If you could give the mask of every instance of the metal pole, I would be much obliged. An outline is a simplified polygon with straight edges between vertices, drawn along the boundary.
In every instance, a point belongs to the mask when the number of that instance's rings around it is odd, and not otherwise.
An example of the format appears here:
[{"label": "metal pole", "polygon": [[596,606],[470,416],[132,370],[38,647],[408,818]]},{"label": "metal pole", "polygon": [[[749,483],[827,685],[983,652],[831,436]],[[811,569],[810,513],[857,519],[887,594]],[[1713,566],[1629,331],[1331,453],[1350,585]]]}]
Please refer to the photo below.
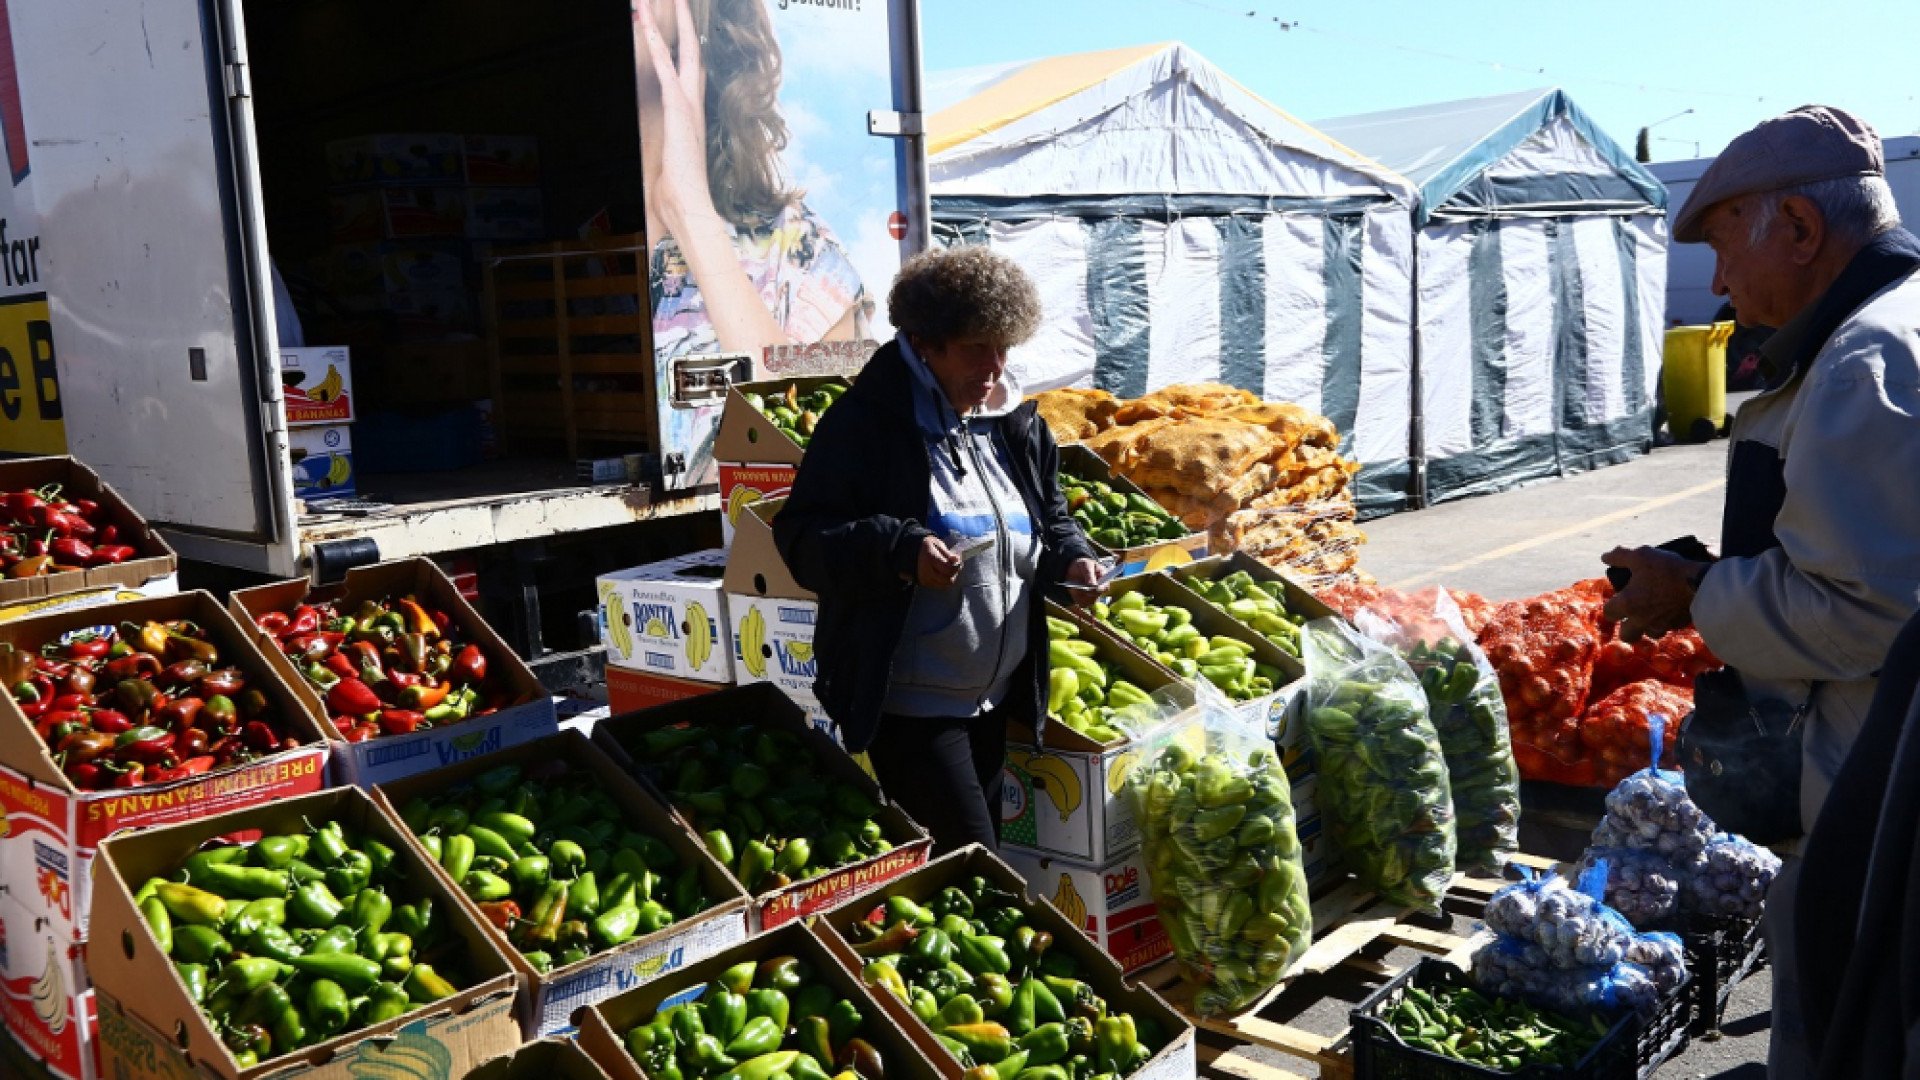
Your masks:
[{"label": "metal pole", "polygon": [[918,122],[910,123],[904,140],[907,171],[906,193],[909,210],[908,234],[909,254],[916,254],[929,248],[932,242],[932,226],[923,97],[924,78],[919,20],[919,0],[899,0],[901,46],[906,52],[901,110]]}]

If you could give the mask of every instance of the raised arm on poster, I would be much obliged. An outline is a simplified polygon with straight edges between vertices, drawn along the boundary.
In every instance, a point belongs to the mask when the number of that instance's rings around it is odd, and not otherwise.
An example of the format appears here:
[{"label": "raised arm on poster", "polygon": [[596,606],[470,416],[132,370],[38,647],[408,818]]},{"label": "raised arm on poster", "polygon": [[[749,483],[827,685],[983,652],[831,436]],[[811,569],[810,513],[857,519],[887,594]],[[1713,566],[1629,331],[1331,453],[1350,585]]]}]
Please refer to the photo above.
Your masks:
[{"label": "raised arm on poster", "polygon": [[839,240],[802,202],[803,193],[787,185],[781,160],[789,136],[778,106],[782,54],[762,0],[635,0],[634,20],[643,184],[653,292],[656,350],[666,357],[713,351],[760,353],[770,345],[865,337],[872,302]]}]

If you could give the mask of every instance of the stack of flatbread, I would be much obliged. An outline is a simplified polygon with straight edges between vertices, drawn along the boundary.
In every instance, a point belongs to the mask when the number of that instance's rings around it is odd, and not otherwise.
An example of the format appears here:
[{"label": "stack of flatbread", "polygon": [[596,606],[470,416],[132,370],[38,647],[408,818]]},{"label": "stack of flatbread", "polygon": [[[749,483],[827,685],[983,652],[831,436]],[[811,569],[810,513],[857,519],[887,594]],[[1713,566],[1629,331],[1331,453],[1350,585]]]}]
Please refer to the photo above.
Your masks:
[{"label": "stack of flatbread", "polygon": [[1338,453],[1339,434],[1327,419],[1295,404],[1262,401],[1244,390],[1211,383],[1172,385],[1126,402],[1098,390],[1057,390],[1036,395],[1039,411],[1060,442],[1081,442],[1195,530],[1208,531],[1214,553],[1241,551],[1309,578],[1322,579],[1351,572],[1366,536],[1356,527],[1350,482],[1359,465]]}]

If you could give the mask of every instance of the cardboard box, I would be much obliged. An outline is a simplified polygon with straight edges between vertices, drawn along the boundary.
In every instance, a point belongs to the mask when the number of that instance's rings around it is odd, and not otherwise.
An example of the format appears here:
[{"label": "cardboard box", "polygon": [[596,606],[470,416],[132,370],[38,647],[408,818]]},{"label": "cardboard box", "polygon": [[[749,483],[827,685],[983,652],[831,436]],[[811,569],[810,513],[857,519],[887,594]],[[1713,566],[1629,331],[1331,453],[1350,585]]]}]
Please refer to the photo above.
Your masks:
[{"label": "cardboard box", "polygon": [[827,382],[851,383],[851,368],[848,375],[813,375],[734,385],[727,392],[716,433],[713,454],[719,473],[721,506],[723,511],[723,544],[731,548],[744,506],[760,500],[785,499],[805,450],[776,426],[771,419],[750,404],[745,395],[783,393],[790,384],[802,395]]},{"label": "cardboard box", "polygon": [[296,498],[312,503],[357,497],[357,476],[353,463],[350,426],[346,425],[290,428],[287,433]]},{"label": "cardboard box", "polygon": [[321,696],[292,664],[269,635],[255,629],[255,641],[282,678],[318,718],[333,751],[337,782],[369,787],[549,736],[557,731],[557,717],[552,699],[520,658],[476,612],[437,565],[422,557],[352,568],[341,583],[315,588],[305,578],[234,591],[230,601],[233,615],[251,628],[265,612],[288,612],[299,604],[330,601],[350,610],[362,600],[414,595],[426,606],[447,612],[461,639],[479,645],[493,673],[502,674],[516,703],[495,713],[408,735],[384,736],[357,743],[347,743],[332,725]]},{"label": "cardboard box", "polygon": [[97,996],[87,984],[80,944],[65,939],[63,927],[0,895],[0,1022],[22,1050],[38,1061],[48,1074],[67,1080],[96,1080],[99,1076],[96,1035]]},{"label": "cardboard box", "polygon": [[639,711],[670,703],[717,692],[724,688],[723,684],[674,678],[617,666],[610,664],[606,669],[606,681],[610,711],[614,715]]},{"label": "cardboard box", "polygon": [[380,133],[336,140],[326,144],[327,178],[332,184],[460,183],[464,178],[464,141],[459,135],[440,133]]},{"label": "cardboard box", "polygon": [[575,1039],[543,1038],[526,1044],[512,1054],[484,1063],[468,1076],[468,1080],[610,1080],[607,1073],[597,1065]]},{"label": "cardboard box", "polygon": [[[824,910],[926,862],[932,841],[899,807],[888,802],[877,784],[830,737],[808,725],[801,709],[773,686],[761,684],[734,688],[641,712],[599,721],[593,737],[616,762],[660,793],[662,788],[635,747],[645,732],[666,727],[736,721],[795,732],[811,750],[826,774],[856,787],[881,806],[875,818],[894,849],[755,897],[755,912],[761,929],[770,929]],[[685,816],[676,807],[675,814],[692,829]]]},{"label": "cardboard box", "polygon": [[[1117,559],[1120,576],[1152,572],[1206,558],[1210,536],[1202,531],[1190,533],[1178,538],[1116,550],[1095,543],[1096,549]],[[1151,499],[1141,488],[1125,477],[1113,473],[1104,459],[1083,445],[1069,444],[1060,448],[1060,464],[1062,473],[1070,473],[1083,479],[1108,483],[1114,490]]]},{"label": "cardboard box", "polygon": [[[399,809],[415,797],[437,793],[507,762],[526,767],[558,759],[591,774],[622,809],[624,826],[660,838],[684,861],[699,868],[707,894],[721,899],[713,907],[662,929],[543,975],[531,966],[499,930],[486,922],[472,901],[460,894],[472,918],[484,927],[527,989],[521,1025],[528,1038],[570,1031],[576,1010],[664,975],[745,940],[749,934],[748,897],[735,880],[707,852],[685,825],[579,732],[569,732],[376,787],[375,801],[398,822]],[[421,860],[432,863],[425,850],[409,838]],[[435,864],[435,870],[456,894],[455,883]]]},{"label": "cardboard box", "polygon": [[469,185],[484,186],[537,185],[540,181],[538,138],[528,135],[501,135],[467,134],[463,140],[463,160],[465,180]]},{"label": "cardboard box", "polygon": [[70,499],[88,498],[101,504],[109,521],[119,530],[119,542],[136,548],[136,556],[122,563],[45,576],[16,579],[0,578],[0,605],[14,605],[82,592],[116,589],[147,591],[152,582],[175,575],[179,562],[173,550],[112,487],[76,458],[62,456],[0,460],[0,492],[35,490],[58,484],[61,496]]},{"label": "cardboard box", "polygon": [[721,498],[723,546],[730,548],[739,525],[739,520],[746,507],[766,499],[783,499],[790,493],[798,465],[742,464],[722,461],[717,464]]},{"label": "cardboard box", "polygon": [[722,581],[727,557],[725,550],[713,549],[602,575],[597,580],[601,637],[608,650],[608,663],[674,677],[726,684],[735,681],[730,624]]},{"label": "cardboard box", "polygon": [[812,689],[818,670],[812,647],[819,608],[813,594],[795,582],[773,542],[770,523],[785,499],[766,499],[749,504],[743,511],[732,547],[728,551],[724,582],[737,681],[742,685],[758,682],[773,682],[804,708],[817,727],[832,728]]},{"label": "cardboard box", "polygon": [[279,352],[286,419],[289,426],[350,423],[356,419],[355,400],[349,350],[343,346],[282,348]]},{"label": "cardboard box", "polygon": [[50,614],[0,625],[0,642],[30,652],[70,631],[125,622],[184,619],[197,623],[220,650],[222,664],[237,667],[270,699],[287,733],[304,744],[240,766],[179,782],[100,792],[78,790],[65,776],[49,748],[10,695],[0,695],[0,812],[4,812],[4,830],[0,830],[0,894],[56,926],[69,943],[88,940],[92,877],[89,873],[102,840],[119,831],[187,821],[314,791],[324,786],[328,752],[318,713],[287,686],[270,660],[256,649],[250,636],[209,593],[199,591]]},{"label": "cardboard box", "polygon": [[[844,970],[857,976],[865,962],[853,949],[848,934],[851,925],[865,918],[889,897],[900,895],[924,903],[943,888],[977,876],[1028,901],[1029,924],[1052,935],[1053,947],[1071,953],[1086,974],[1082,978],[1115,1010],[1156,1021],[1169,1040],[1146,1065],[1130,1074],[1128,1079],[1173,1080],[1196,1077],[1195,1032],[1189,1023],[1149,989],[1128,985],[1116,963],[1050,903],[1037,899],[1025,880],[1002,861],[977,845],[969,845],[823,916],[819,933]],[[880,994],[882,1009],[921,1046],[949,1080],[961,1078],[966,1069],[933,1038],[932,1033],[912,1012],[906,1003],[888,994]]]},{"label": "cardboard box", "polygon": [[456,238],[466,236],[469,222],[466,189],[456,186],[424,186],[402,187],[387,186],[329,194],[327,204],[329,238],[337,243],[434,238]]},{"label": "cardboard box", "polygon": [[490,241],[532,241],[544,239],[549,233],[542,193],[538,187],[472,187],[466,191],[466,234],[470,239]]},{"label": "cardboard box", "polygon": [[[425,1055],[445,1064],[445,1076],[463,1076],[477,1064],[512,1050],[521,1042],[512,1010],[518,986],[514,972],[458,892],[409,841],[403,828],[362,791],[344,787],[202,820],[115,837],[102,846],[95,914],[99,933],[87,956],[100,1002],[103,1072],[121,1076],[212,1076],[250,1080],[301,1066],[301,1076],[345,1080],[373,1071],[371,1064],[405,1048],[407,1060]],[[393,893],[396,903],[429,896],[461,948],[457,972],[468,983],[458,994],[383,1023],[363,1028],[242,1070],[185,988],[169,959],[161,952],[132,895],[150,877],[170,874],[207,839],[228,834],[305,832],[309,822],[338,821],[358,833],[390,844],[405,870],[406,885]]]},{"label": "cardboard box", "polygon": [[1130,976],[1172,955],[1172,943],[1158,918],[1143,851],[1138,849],[1101,868],[1055,857],[1009,844],[1002,847],[1000,857],[1031,884],[1034,894],[1047,899]]},{"label": "cardboard box", "polygon": [[178,574],[170,574],[162,577],[151,579],[142,586],[111,588],[82,592],[64,593],[51,597],[0,606],[0,623],[33,616],[158,596],[174,595],[179,591]]},{"label": "cardboard box", "polygon": [[[1151,573],[1117,581],[1109,586],[1105,597],[1110,600],[1131,592],[1142,592],[1151,601],[1162,606],[1182,608],[1191,613],[1193,626],[1210,638],[1218,636],[1245,643],[1250,647],[1255,661],[1277,668],[1284,675],[1283,686],[1297,682],[1305,675],[1301,661],[1272,643],[1248,626],[1231,617],[1167,573]],[[1233,704],[1236,711],[1251,721],[1260,722],[1277,731],[1292,697],[1278,691]],[[1118,638],[1128,649],[1146,655],[1131,642]]]},{"label": "cardboard box", "polygon": [[888,1080],[929,1080],[942,1075],[923,1048],[923,1044],[890,1020],[891,1011],[857,977],[847,972],[826,944],[805,924],[796,924],[759,936],[672,975],[594,1005],[582,1020],[579,1041],[591,1058],[615,1080],[650,1080],[648,1075],[625,1047],[625,1033],[649,1021],[663,1007],[700,999],[709,984],[728,968],[743,961],[787,955],[795,956],[813,968],[816,978],[829,984],[841,998],[853,1002],[864,1019],[861,1034],[882,1056]]},{"label": "cardboard box", "polygon": [[1199,740],[1191,689],[1141,653],[1124,645],[1101,625],[1049,602],[1048,614],[1077,622],[1083,637],[1097,645],[1096,657],[1114,663],[1130,680],[1162,703],[1169,719],[1134,740],[1113,745],[1100,744],[1058,721],[1049,720],[1039,734],[1023,725],[1009,726],[1007,763],[1002,780],[1002,841],[1100,866],[1137,847],[1140,835],[1129,806],[1119,793],[1126,771],[1134,762],[1176,738]]}]

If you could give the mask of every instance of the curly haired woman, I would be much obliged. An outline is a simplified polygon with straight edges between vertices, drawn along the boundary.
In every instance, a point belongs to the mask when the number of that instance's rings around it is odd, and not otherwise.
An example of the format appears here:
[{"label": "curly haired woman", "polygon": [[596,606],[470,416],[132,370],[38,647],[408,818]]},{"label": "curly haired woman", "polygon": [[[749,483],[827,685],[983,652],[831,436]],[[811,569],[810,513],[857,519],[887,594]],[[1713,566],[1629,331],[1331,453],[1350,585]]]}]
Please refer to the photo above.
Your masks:
[{"label": "curly haired woman", "polygon": [[777,108],[782,61],[764,0],[636,0],[634,18],[641,149],[656,354],[662,360],[697,352],[745,352],[757,357],[767,344],[865,338],[872,303],[838,238],[802,203],[802,194],[785,184],[780,163],[788,132]]},{"label": "curly haired woman", "polygon": [[824,415],[773,528],[782,556],[797,581],[819,595],[816,696],[840,728],[849,750],[866,750],[885,793],[930,831],[943,853],[973,841],[995,848],[1007,724],[1040,722],[1047,676],[1043,588],[1084,590],[1099,578],[1094,552],[1069,513],[1058,483],[1058,449],[1049,431],[1006,372],[1007,349],[1031,336],[1042,314],[1036,289],[1019,267],[981,246],[920,254],[902,267],[889,296],[889,314],[900,333],[875,353],[849,391]]}]

